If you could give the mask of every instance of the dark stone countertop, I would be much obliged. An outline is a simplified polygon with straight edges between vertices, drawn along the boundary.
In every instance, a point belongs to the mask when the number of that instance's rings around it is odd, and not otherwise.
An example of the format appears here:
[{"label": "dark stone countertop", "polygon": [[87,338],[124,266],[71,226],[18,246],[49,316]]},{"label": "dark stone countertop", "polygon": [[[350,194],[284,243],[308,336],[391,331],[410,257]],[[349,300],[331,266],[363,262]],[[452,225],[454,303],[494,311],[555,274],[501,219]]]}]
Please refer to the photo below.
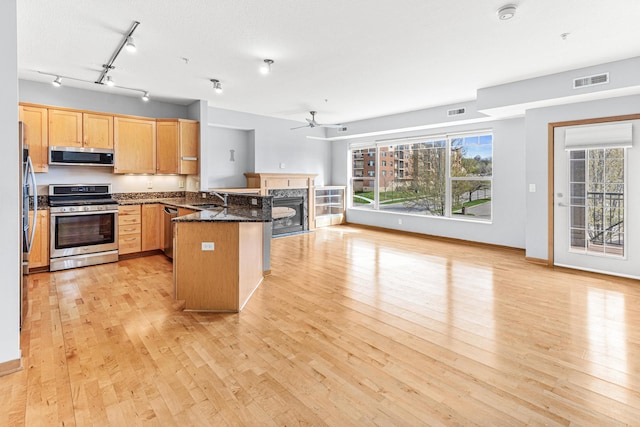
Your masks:
[{"label": "dark stone countertop", "polygon": [[227,208],[219,207],[210,207],[210,201],[206,208],[198,204],[198,202],[184,198],[150,198],[148,199],[136,199],[118,200],[119,205],[154,204],[162,204],[174,207],[196,210],[197,212],[175,218],[171,221],[176,222],[272,222],[272,218],[264,215],[263,210],[246,207],[241,207],[231,206]]}]

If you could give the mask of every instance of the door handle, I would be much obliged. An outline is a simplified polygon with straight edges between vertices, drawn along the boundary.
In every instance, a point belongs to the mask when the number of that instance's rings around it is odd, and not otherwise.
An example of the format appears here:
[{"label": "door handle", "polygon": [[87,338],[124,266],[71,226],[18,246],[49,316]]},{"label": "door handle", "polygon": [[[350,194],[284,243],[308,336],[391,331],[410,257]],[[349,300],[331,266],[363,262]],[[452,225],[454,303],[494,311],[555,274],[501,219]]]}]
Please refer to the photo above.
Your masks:
[{"label": "door handle", "polygon": [[558,206],[563,207],[568,207],[570,206],[562,202],[560,202],[559,201]]}]

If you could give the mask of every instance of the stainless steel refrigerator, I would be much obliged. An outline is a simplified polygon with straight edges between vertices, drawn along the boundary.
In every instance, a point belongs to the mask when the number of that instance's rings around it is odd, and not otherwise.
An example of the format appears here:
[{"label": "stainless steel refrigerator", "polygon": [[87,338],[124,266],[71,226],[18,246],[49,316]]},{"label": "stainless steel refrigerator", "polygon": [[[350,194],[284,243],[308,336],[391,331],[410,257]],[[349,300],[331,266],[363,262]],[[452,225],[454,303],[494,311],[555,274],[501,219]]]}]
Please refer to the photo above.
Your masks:
[{"label": "stainless steel refrigerator", "polygon": [[20,169],[21,197],[20,210],[21,208],[21,239],[22,259],[21,268],[22,270],[20,288],[20,324],[21,328],[28,309],[28,291],[29,257],[36,229],[35,215],[31,230],[29,230],[29,221],[30,195],[33,194],[33,209],[35,214],[37,208],[37,189],[35,175],[32,163],[29,154],[28,146],[25,142],[24,127],[23,123],[19,121],[19,132],[20,154],[22,165]]}]

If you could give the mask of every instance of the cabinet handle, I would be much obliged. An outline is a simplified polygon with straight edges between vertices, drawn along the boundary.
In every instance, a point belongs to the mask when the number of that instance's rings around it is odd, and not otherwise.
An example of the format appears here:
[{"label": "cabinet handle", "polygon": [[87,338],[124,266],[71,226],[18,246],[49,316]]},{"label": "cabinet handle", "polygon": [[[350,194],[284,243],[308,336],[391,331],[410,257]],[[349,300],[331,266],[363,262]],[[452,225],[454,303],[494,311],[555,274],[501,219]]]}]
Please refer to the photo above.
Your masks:
[{"label": "cabinet handle", "polygon": [[125,238],[124,241],[133,241],[137,240],[137,238]]},{"label": "cabinet handle", "polygon": [[133,228],[128,228],[130,229],[124,229],[123,231],[127,232],[131,231],[135,231],[137,229]]},{"label": "cabinet handle", "polygon": [[184,161],[196,161],[199,159],[196,157],[182,157],[181,159]]}]

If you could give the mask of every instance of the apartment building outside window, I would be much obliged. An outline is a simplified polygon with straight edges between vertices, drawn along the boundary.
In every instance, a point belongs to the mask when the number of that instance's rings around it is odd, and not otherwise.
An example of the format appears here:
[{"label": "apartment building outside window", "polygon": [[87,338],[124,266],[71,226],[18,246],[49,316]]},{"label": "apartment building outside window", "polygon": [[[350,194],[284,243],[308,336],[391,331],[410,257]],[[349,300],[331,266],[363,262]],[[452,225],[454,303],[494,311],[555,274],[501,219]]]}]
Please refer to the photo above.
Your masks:
[{"label": "apartment building outside window", "polygon": [[[350,207],[354,208],[426,216],[473,219],[486,221],[492,219],[492,146],[493,140],[491,131],[469,134],[456,134],[434,137],[415,138],[393,141],[361,147],[352,145],[351,154],[355,161],[363,152],[372,153],[379,161],[372,160],[373,166],[365,166],[367,177],[376,179],[363,179],[352,170]],[[379,158],[393,157],[397,160],[391,163]]]}]

